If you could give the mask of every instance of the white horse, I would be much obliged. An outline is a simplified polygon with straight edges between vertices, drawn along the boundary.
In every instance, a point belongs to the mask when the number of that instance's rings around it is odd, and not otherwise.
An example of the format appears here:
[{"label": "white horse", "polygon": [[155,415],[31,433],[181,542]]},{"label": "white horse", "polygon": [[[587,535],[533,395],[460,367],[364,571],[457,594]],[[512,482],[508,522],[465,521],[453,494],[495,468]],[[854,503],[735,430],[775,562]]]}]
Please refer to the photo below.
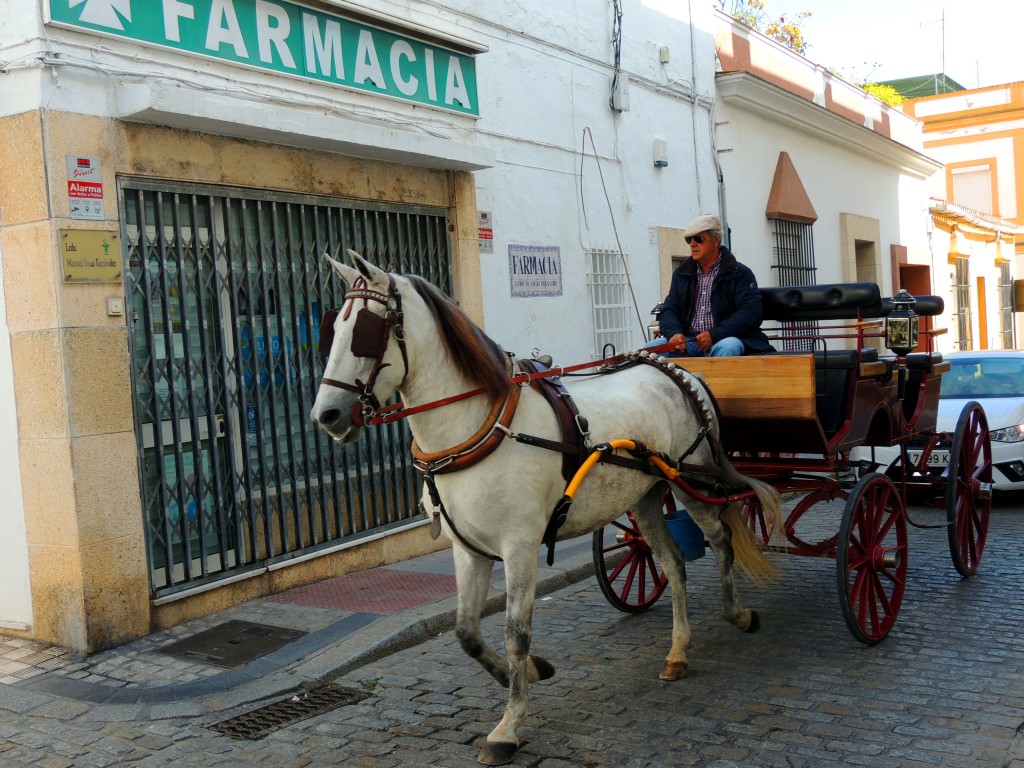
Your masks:
[{"label": "white horse", "polygon": [[[529,655],[537,573],[537,556],[550,516],[567,488],[561,472],[561,454],[521,443],[506,434],[528,434],[554,441],[563,440],[553,409],[534,388],[512,384],[510,359],[449,299],[422,278],[388,274],[349,250],[355,268],[329,260],[350,289],[333,326],[334,338],[311,418],[340,443],[354,441],[363,423],[397,390],[408,409],[476,390],[481,394],[408,415],[416,455],[442,467],[445,456],[487,441],[492,451],[480,460],[478,454],[457,471],[433,475],[435,494],[424,488],[423,503],[452,541],[458,591],[456,634],[464,650],[510,690],[503,718],[488,736],[478,761],[495,766],[512,761],[519,745],[517,732],[527,715],[527,684],[553,676],[554,668],[542,658]],[[701,424],[695,409],[669,375],[652,365],[636,365],[620,372],[577,379],[566,385],[596,442],[627,438],[676,458],[693,446]],[[665,523],[661,502],[664,480],[636,469],[598,463],[578,491],[557,538],[566,539],[597,530],[632,508],[640,530],[665,572],[671,588],[673,616],[672,643],[660,676],[668,681],[686,676],[691,635],[687,617],[684,560]],[[725,619],[743,632],[757,631],[757,613],[742,606],[733,579],[734,543],[751,540],[734,503],[723,509],[687,497],[684,504],[706,536],[721,568]],[[709,467],[728,488],[752,488],[769,521],[782,526],[779,496],[769,485],[741,476],[708,440],[702,440],[685,462]],[[481,639],[480,620],[495,557],[504,561],[507,589],[505,632],[507,663]],[[735,547],[735,557],[757,572],[771,569],[756,547]],[[713,413],[707,393],[694,378],[700,406]],[[508,395],[516,389],[520,396],[509,412]]]}]

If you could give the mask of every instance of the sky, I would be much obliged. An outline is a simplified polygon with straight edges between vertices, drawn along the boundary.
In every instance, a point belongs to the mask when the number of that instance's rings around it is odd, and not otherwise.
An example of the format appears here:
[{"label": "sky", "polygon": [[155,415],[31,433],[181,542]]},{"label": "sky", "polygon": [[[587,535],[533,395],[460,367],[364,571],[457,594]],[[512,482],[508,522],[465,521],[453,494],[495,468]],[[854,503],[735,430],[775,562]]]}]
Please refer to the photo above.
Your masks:
[{"label": "sky", "polygon": [[1024,0],[851,0],[767,0],[766,9],[772,17],[804,11],[813,13],[801,26],[809,46],[806,56],[817,64],[838,70],[846,79],[879,81],[942,72],[944,50],[945,74],[968,89],[1024,80]]}]

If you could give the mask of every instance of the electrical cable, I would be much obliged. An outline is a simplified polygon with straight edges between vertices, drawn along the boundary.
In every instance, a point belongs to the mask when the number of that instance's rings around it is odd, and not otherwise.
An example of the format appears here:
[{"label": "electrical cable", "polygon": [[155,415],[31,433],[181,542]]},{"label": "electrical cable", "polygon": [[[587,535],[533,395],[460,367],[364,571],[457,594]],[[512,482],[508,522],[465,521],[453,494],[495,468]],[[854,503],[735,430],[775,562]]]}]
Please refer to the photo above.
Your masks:
[{"label": "electrical cable", "polygon": [[[589,136],[608,210],[612,228],[619,256],[623,267],[624,273],[632,302],[641,331],[641,336],[645,338],[645,330],[632,283],[628,266],[619,236],[611,203],[593,136],[590,127],[585,127],[583,131],[583,146],[585,155],[586,138]],[[581,189],[582,187],[582,158],[581,160]]]},{"label": "electrical cable", "polygon": [[613,74],[611,88],[611,93],[609,97],[609,105],[611,109],[617,110],[615,103],[615,96],[621,74],[622,19],[623,15],[621,3],[621,0],[613,0],[613,29],[612,34],[613,64]]}]

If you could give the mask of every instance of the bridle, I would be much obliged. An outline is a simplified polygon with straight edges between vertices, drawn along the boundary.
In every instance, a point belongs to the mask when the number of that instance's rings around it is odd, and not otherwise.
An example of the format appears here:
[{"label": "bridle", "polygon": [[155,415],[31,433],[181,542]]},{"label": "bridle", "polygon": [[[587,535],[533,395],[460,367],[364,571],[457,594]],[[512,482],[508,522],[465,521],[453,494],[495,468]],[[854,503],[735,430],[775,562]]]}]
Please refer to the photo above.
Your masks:
[{"label": "bridle", "polygon": [[[322,383],[358,394],[358,400],[352,407],[351,418],[354,425],[363,427],[382,406],[373,391],[377,379],[382,370],[391,365],[383,361],[392,333],[398,343],[402,356],[404,368],[403,381],[408,372],[408,359],[404,329],[401,297],[392,274],[388,273],[388,293],[384,294],[369,288],[364,278],[359,277],[346,294],[344,306],[325,311],[321,322],[318,349],[323,358],[329,357],[334,339],[334,324],[340,312],[347,321],[357,300],[363,299],[363,306],[358,310],[352,334],[351,353],[354,357],[374,358],[374,364],[366,383],[357,378],[352,384],[323,376]],[[385,305],[386,311],[382,317],[368,308],[369,300]]]}]

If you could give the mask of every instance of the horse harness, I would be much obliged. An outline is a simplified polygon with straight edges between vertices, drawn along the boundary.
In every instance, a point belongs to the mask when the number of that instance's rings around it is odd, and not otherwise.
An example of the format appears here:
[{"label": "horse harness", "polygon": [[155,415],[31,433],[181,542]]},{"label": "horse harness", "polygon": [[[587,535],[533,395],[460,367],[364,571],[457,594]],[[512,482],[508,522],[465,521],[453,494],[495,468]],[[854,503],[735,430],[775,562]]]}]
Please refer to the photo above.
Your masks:
[{"label": "horse harness", "polygon": [[[683,369],[652,352],[640,351],[623,356],[601,368],[599,373],[611,373],[640,364],[650,364],[663,371],[679,388],[702,424],[694,441],[678,460],[655,452],[638,443],[631,457],[616,455],[607,443],[592,446],[588,424],[561,381],[561,371],[551,369],[551,359],[521,360],[512,366],[512,385],[504,399],[496,400],[484,423],[473,436],[453,448],[426,454],[413,441],[413,464],[422,474],[432,502],[430,536],[435,539],[440,535],[440,517],[464,546],[478,555],[497,561],[501,557],[485,552],[463,537],[446,511],[433,476],[468,469],[492,454],[506,436],[525,444],[563,453],[561,472],[568,485],[593,450],[600,451],[600,462],[651,473],[649,458],[656,455],[681,474],[693,473],[695,484],[717,486],[717,481],[703,481],[698,478],[721,474],[717,466],[691,465],[682,462],[707,438],[716,454],[722,450],[711,430],[714,404],[701,399],[694,385],[683,376]],[[351,383],[323,377],[321,382],[359,395],[350,415],[353,423],[362,427],[385,410],[372,390],[381,371],[391,364],[383,361],[392,333],[398,343],[406,373],[408,368],[401,297],[392,274],[388,272],[388,294],[373,291],[361,276],[346,293],[344,306],[324,312],[318,346],[321,356],[328,357],[334,342],[333,325],[339,313],[347,320],[358,301],[362,300],[353,329],[351,354],[375,360],[366,383],[358,379]],[[562,441],[513,432],[511,426],[519,401],[521,386],[527,383],[542,395],[554,411],[560,427]],[[549,519],[543,539],[548,549],[547,563],[552,566],[557,532],[567,519],[571,499],[563,495]],[[443,405],[482,392],[478,390],[416,409]],[[387,309],[382,317],[368,308],[370,300],[382,304]],[[407,408],[403,413],[387,417],[388,422],[414,411]]]},{"label": "horse harness", "polygon": [[[440,534],[440,521],[442,516],[449,528],[464,546],[478,555],[497,561],[500,557],[484,551],[463,537],[448,514],[437,490],[434,476],[468,468],[489,456],[506,436],[524,444],[562,453],[562,475],[568,486],[587,457],[595,450],[600,452],[599,462],[651,473],[650,457],[657,456],[681,474],[691,473],[694,484],[714,486],[718,483],[695,479],[701,476],[716,476],[721,473],[717,466],[685,464],[684,460],[707,438],[716,454],[721,450],[711,430],[712,407],[702,402],[693,384],[682,376],[683,369],[652,354],[638,352],[617,365],[604,367],[600,373],[611,373],[641,364],[650,364],[670,376],[690,404],[702,425],[694,441],[677,460],[638,443],[631,456],[620,456],[606,443],[592,445],[587,420],[580,412],[557,372],[550,369],[550,359],[518,360],[515,368],[551,407],[558,421],[562,437],[560,441],[512,431],[510,427],[519,397],[519,385],[513,386],[504,401],[497,401],[487,419],[475,435],[454,448],[430,454],[423,453],[414,442],[412,446],[414,465],[422,474],[432,503],[430,534],[435,540]],[[564,494],[555,507],[544,532],[543,542],[547,548],[547,565],[553,565],[557,532],[567,519],[571,499]]]}]

